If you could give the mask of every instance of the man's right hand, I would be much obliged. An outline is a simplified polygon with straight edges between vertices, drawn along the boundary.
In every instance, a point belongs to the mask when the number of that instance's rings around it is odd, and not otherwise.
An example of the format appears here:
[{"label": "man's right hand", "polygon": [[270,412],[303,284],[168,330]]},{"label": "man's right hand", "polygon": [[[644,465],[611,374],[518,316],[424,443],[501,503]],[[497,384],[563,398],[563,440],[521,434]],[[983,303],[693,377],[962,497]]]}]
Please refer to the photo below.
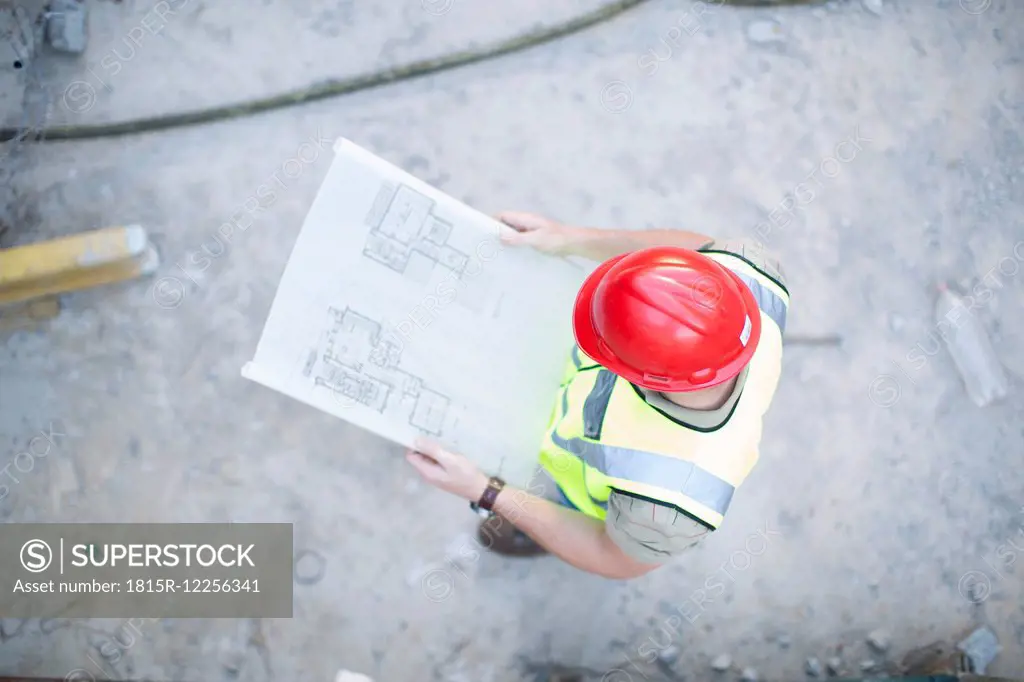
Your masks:
[{"label": "man's right hand", "polygon": [[559,256],[573,255],[572,247],[575,239],[578,235],[579,229],[535,214],[518,211],[505,211],[494,217],[516,231],[502,233],[501,239],[503,243],[518,246],[529,246],[548,254]]}]

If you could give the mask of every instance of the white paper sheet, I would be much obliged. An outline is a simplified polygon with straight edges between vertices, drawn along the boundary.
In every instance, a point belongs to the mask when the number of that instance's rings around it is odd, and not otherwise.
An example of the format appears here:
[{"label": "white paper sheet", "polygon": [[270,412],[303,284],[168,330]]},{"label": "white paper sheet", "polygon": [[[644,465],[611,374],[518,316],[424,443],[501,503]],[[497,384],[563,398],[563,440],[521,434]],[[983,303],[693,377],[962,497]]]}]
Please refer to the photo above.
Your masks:
[{"label": "white paper sheet", "polygon": [[508,227],[446,195],[343,138],[333,146],[336,155],[304,223],[281,280],[253,360],[242,369],[243,376],[408,447],[420,433],[472,458],[485,470],[521,486],[529,481],[572,343],[571,307],[586,270],[566,260],[543,255],[529,248],[502,246],[497,235]]}]

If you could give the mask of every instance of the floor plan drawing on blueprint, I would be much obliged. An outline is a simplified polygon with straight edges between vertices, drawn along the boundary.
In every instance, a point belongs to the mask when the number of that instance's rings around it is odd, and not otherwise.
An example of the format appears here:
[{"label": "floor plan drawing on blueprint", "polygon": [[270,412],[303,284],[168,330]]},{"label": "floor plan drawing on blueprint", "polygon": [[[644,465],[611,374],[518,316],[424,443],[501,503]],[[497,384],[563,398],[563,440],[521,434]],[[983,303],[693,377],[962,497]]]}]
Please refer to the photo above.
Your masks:
[{"label": "floor plan drawing on blueprint", "polygon": [[460,274],[464,271],[469,259],[469,255],[449,245],[448,240],[452,233],[453,225],[433,213],[435,202],[423,194],[403,184],[397,185],[384,184],[366,221],[370,229],[363,254],[401,273],[414,277],[425,269],[440,265]]},{"label": "floor plan drawing on blueprint", "polygon": [[573,263],[524,248],[501,247],[500,232],[510,228],[443,193],[347,140],[335,143],[335,157],[307,215],[287,263],[252,361],[242,369],[243,376],[408,448],[423,435],[460,450],[486,470],[523,485],[529,481],[572,340],[571,315],[573,301],[586,272]]},{"label": "floor plan drawing on blueprint", "polygon": [[317,361],[309,370],[316,372],[313,384],[328,391],[343,404],[359,404],[397,420],[404,420],[424,434],[440,437],[457,426],[457,417],[450,414],[448,397],[425,386],[422,379],[401,367],[401,346],[385,336],[380,323],[349,308],[341,310],[332,308],[328,310],[329,326],[321,348],[316,351]]},{"label": "floor plan drawing on blueprint", "polygon": [[[491,278],[483,267],[494,249],[481,240],[479,234],[464,227],[458,230],[452,222],[438,215],[436,201],[405,183],[383,183],[364,222],[369,229],[362,253],[365,257],[391,269],[414,282],[423,284],[442,276],[460,293],[454,299],[457,304],[482,314],[490,301],[492,308],[496,308],[501,299],[495,293]],[[468,234],[462,238],[461,249],[458,238],[460,231]],[[465,286],[472,279],[472,286]]]}]

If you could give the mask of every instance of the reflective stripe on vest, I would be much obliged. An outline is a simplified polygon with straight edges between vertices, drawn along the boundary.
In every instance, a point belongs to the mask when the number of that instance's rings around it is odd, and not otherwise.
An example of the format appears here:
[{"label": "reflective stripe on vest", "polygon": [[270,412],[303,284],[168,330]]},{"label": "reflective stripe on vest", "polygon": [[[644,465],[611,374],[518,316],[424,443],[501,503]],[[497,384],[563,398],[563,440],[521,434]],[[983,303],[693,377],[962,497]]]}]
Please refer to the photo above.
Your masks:
[{"label": "reflective stripe on vest", "polygon": [[779,328],[780,332],[784,333],[786,324],[787,312],[787,305],[778,295],[747,274],[739,272],[732,272],[746,284],[753,294],[758,306]]},{"label": "reflective stripe on vest", "polygon": [[[551,434],[552,441],[558,446],[582,459],[584,463],[613,478],[624,479],[678,491],[723,516],[727,511],[735,490],[733,486],[690,462],[649,452],[617,446],[611,446],[581,438],[564,438],[554,429]],[[585,437],[599,439],[601,427],[616,378],[609,370],[602,369],[584,405]],[[559,420],[568,412],[567,395],[563,390]]]}]

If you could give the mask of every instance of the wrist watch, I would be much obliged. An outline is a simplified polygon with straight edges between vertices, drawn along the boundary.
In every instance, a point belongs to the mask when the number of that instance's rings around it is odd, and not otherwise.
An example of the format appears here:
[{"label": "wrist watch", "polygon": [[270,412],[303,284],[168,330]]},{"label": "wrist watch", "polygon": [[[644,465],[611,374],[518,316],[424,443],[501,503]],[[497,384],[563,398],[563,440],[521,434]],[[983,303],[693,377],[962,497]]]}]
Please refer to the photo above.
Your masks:
[{"label": "wrist watch", "polygon": [[491,476],[486,487],[479,500],[475,502],[470,502],[470,508],[482,516],[489,516],[493,514],[493,506],[496,501],[498,495],[505,486],[505,481],[497,476]]}]

